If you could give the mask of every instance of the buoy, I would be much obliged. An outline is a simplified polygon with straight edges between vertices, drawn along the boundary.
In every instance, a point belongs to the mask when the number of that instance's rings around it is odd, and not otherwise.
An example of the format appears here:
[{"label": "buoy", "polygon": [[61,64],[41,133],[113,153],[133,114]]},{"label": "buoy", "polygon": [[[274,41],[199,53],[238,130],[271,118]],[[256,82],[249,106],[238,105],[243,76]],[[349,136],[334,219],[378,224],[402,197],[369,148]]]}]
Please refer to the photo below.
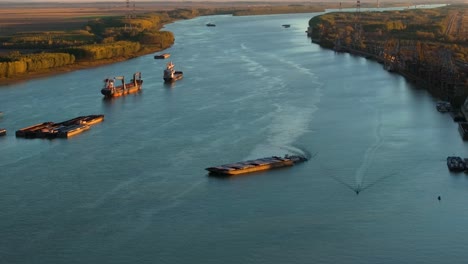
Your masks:
[{"label": "buoy", "polygon": [[439,202],[441,200],[441,196],[438,196],[437,200],[438,198]]}]

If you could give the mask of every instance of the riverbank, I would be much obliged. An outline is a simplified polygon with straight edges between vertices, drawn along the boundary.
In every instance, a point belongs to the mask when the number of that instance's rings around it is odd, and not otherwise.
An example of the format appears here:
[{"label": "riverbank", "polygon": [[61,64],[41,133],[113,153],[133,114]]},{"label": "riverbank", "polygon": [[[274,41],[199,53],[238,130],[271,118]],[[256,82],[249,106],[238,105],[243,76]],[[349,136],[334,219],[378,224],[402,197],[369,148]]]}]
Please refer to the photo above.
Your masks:
[{"label": "riverbank", "polygon": [[71,65],[64,66],[40,71],[31,72],[21,75],[9,78],[0,78],[0,90],[2,86],[6,86],[23,82],[35,79],[43,78],[66,73],[79,70],[94,68],[112,64],[132,59],[138,57],[158,52],[162,50],[162,49],[154,47],[156,48],[150,49],[148,48],[130,56],[110,59],[105,59],[94,61],[89,61],[77,62]]}]

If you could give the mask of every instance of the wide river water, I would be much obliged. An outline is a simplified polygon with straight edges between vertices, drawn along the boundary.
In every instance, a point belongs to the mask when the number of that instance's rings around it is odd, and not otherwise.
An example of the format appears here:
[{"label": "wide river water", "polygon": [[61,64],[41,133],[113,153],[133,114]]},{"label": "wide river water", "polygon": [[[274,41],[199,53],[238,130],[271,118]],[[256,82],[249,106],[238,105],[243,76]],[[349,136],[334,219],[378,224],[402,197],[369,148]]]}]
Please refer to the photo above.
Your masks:
[{"label": "wide river water", "polygon": [[[67,73],[8,86],[0,87],[0,127],[8,128],[8,135],[0,139],[0,263],[12,264],[35,263],[101,263],[234,263],[465,263],[468,256],[468,212],[467,208],[468,176],[449,173],[446,164],[447,155],[468,156],[468,150],[450,116],[435,111],[436,98],[400,76],[385,71],[381,64],[359,57],[320,48],[305,36],[308,21],[314,14],[239,17],[225,16],[202,17],[173,23],[165,27],[176,35],[176,43],[166,51],[172,55],[169,60],[155,60],[153,54],[106,66]],[[267,156],[297,153],[312,156],[309,161],[290,168],[268,171],[224,179],[207,177],[206,167]],[[24,139],[15,137],[15,130],[45,121],[60,122],[77,116],[104,113],[105,121],[70,139]],[[137,70],[142,72],[144,84],[142,93],[107,101],[100,94],[104,78],[125,75],[128,81]],[[171,86],[163,85],[162,70],[170,59],[185,77]],[[205,27],[208,22],[215,23],[217,27]]]}]

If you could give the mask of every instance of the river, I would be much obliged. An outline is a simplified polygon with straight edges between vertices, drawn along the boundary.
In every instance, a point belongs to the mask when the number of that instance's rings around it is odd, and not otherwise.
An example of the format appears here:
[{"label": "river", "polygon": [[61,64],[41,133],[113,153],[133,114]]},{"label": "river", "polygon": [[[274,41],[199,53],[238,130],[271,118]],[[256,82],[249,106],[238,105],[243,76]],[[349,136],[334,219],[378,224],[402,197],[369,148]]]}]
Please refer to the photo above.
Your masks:
[{"label": "river", "polygon": [[[468,176],[448,172],[445,159],[449,155],[468,157],[468,151],[449,115],[436,112],[435,105],[437,99],[402,77],[383,70],[382,65],[364,58],[324,49],[312,43],[305,33],[308,21],[315,13],[243,17],[221,16],[202,17],[178,22],[165,26],[176,35],[176,43],[168,51],[172,56],[167,60],[154,60],[153,54],[106,66],[72,72],[0,87],[0,111],[4,112],[0,126],[8,129],[8,135],[0,138],[0,231],[0,263],[160,263],[464,263],[468,254],[468,212],[465,208],[468,185]],[[309,161],[290,168],[268,171],[224,179],[208,177],[204,168],[248,159],[287,154],[301,153],[312,156]],[[49,140],[15,138],[14,130],[45,121],[60,122],[77,116],[103,113],[106,120],[74,138]],[[136,71],[141,71],[144,82],[142,93],[107,101],[103,100],[100,90],[106,77],[125,75],[129,80]],[[184,78],[170,86],[163,85],[162,71],[169,60],[174,62],[176,69],[184,72]],[[205,23],[214,23],[217,27],[206,27]]]}]

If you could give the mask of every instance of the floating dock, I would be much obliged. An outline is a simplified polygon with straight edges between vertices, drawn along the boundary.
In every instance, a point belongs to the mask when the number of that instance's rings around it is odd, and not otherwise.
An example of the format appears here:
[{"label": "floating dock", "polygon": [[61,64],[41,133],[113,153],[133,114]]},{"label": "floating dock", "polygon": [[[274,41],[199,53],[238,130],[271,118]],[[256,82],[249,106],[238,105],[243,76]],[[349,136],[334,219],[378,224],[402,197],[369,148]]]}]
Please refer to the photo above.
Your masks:
[{"label": "floating dock", "polygon": [[81,133],[85,131],[90,129],[91,125],[93,125],[102,122],[104,119],[104,115],[90,115],[86,116],[80,116],[72,119],[57,123],[50,122],[46,122],[34,125],[24,128],[20,129],[16,131],[16,137],[31,138],[46,138],[50,139],[57,138],[68,138]]},{"label": "floating dock", "polygon": [[307,158],[297,155],[286,155],[282,157],[275,156],[262,158],[253,160],[249,160],[230,164],[221,165],[213,167],[205,168],[213,175],[226,176],[235,175],[254,172],[273,169],[292,166],[298,163],[302,162],[307,161]]}]

